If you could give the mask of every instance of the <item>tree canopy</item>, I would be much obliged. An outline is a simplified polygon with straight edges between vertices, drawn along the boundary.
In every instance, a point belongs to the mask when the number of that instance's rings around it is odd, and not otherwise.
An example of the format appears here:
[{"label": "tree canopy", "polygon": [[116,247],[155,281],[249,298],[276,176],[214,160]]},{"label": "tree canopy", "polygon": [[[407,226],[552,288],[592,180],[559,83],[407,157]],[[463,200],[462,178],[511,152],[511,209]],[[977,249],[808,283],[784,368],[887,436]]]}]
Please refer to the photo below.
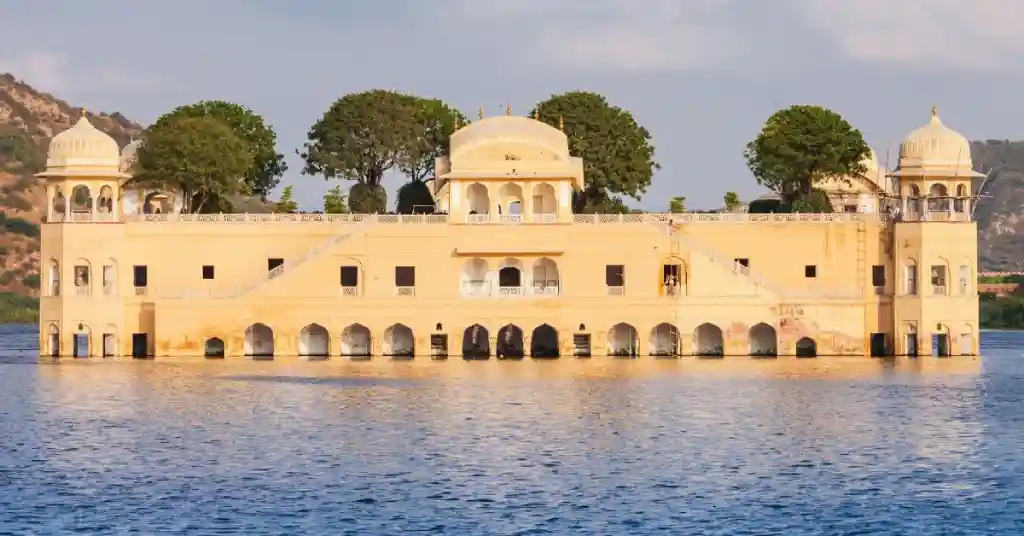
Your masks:
[{"label": "tree canopy", "polygon": [[273,128],[265,123],[262,117],[246,107],[238,104],[217,100],[211,100],[178,107],[158,118],[154,126],[158,126],[182,118],[208,118],[217,119],[229,127],[236,136],[247,144],[253,160],[243,175],[250,194],[259,196],[261,200],[266,201],[268,194],[280,183],[280,178],[287,169],[283,155],[278,153],[276,147],[277,135]]},{"label": "tree canopy", "polygon": [[723,199],[724,205],[726,210],[730,212],[734,211],[738,208],[741,203],[740,199],[737,193],[731,191],[725,193]]},{"label": "tree canopy", "polygon": [[183,211],[196,213],[201,212],[213,201],[220,200],[233,193],[250,193],[249,186],[244,179],[245,172],[251,167],[253,159],[249,144],[235,135],[231,128],[219,120],[210,118],[182,117],[164,121],[154,125],[143,133],[143,140],[138,150],[133,183],[144,186],[168,187],[181,191],[184,198]]},{"label": "tree canopy", "polygon": [[326,192],[323,197],[323,212],[329,214],[344,214],[349,212],[347,200],[347,195],[341,192],[341,186],[335,186]]},{"label": "tree canopy", "polygon": [[749,168],[759,184],[777,192],[782,198],[784,204],[791,206],[793,211],[806,211],[824,208],[820,200],[811,195],[817,182],[831,177],[844,180],[848,177],[867,173],[863,161],[870,151],[861,133],[835,112],[818,106],[796,105],[776,112],[768,119],[759,135],[747,145],[744,154]]},{"label": "tree canopy", "polygon": [[451,134],[458,128],[469,124],[468,119],[458,110],[437,99],[416,98],[417,115],[415,119],[422,127],[422,134],[417,143],[410,143],[407,148],[408,157],[399,164],[400,169],[412,181],[422,181],[432,177],[435,171],[436,158],[448,154]]},{"label": "tree canopy", "polygon": [[574,212],[628,212],[621,196],[626,196],[639,200],[651,183],[653,173],[661,167],[654,159],[654,150],[650,133],[636,122],[631,113],[609,103],[605,97],[594,92],[575,91],[555,95],[537,104],[530,114],[553,126],[563,126],[568,138],[570,153],[583,159],[586,186],[582,193],[574,194]]},{"label": "tree canopy", "polygon": [[293,186],[289,185],[284,187],[280,197],[274,206],[275,212],[284,213],[294,213],[298,211],[298,206],[293,197]]},{"label": "tree canopy", "polygon": [[[309,175],[319,174],[328,179],[336,178],[355,181],[362,187],[349,189],[349,203],[353,211],[369,213],[386,211],[386,195],[381,184],[384,173],[394,168],[414,168],[411,147],[420,148],[424,142],[426,127],[420,122],[421,106],[416,97],[392,91],[370,90],[346,95],[335,101],[318,121],[309,129],[307,142],[299,153],[306,163],[302,173]],[[422,156],[418,149],[415,154]]]}]

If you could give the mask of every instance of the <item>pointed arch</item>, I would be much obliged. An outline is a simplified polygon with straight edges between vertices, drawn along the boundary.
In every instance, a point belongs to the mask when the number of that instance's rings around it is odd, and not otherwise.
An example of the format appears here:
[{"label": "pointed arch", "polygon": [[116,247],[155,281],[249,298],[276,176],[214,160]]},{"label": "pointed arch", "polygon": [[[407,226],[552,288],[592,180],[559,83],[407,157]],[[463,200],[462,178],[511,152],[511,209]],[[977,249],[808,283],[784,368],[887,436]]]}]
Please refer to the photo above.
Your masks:
[{"label": "pointed arch", "polygon": [[795,343],[795,353],[797,357],[817,357],[817,344],[815,340],[809,337],[802,337]]},{"label": "pointed arch", "polygon": [[273,358],[275,351],[275,343],[273,330],[268,325],[261,323],[254,323],[245,330],[244,339],[244,355],[248,357],[257,358]]},{"label": "pointed arch", "polygon": [[681,355],[680,335],[678,329],[670,323],[661,323],[652,328],[649,338],[649,355],[660,357],[675,357]]},{"label": "pointed arch", "polygon": [[464,329],[462,344],[462,354],[464,359],[489,359],[491,354],[489,335],[487,328],[479,324],[474,324]]},{"label": "pointed arch", "polygon": [[552,326],[545,323],[535,328],[531,334],[530,355],[534,358],[556,358],[560,356],[560,349],[558,331]]},{"label": "pointed arch", "polygon": [[209,358],[225,358],[225,344],[223,340],[217,337],[209,337],[204,343],[204,357]]},{"label": "pointed arch", "polygon": [[413,331],[407,326],[400,323],[396,323],[387,328],[384,333],[384,355],[390,357],[413,358],[415,355],[415,340]]},{"label": "pointed arch", "polygon": [[299,339],[299,355],[302,357],[316,357],[325,358],[329,356],[330,352],[330,336],[328,330],[320,324],[312,323],[305,326],[300,330]]},{"label": "pointed arch", "polygon": [[607,341],[608,355],[616,357],[637,357],[639,340],[636,328],[630,324],[626,323],[618,323],[609,330],[607,337]]},{"label": "pointed arch", "polygon": [[366,358],[370,357],[372,352],[371,347],[372,339],[370,330],[361,324],[355,323],[344,328],[341,335],[341,355],[348,357],[359,357]]},{"label": "pointed arch", "polygon": [[509,324],[499,329],[497,338],[496,351],[498,359],[505,359],[510,358],[519,359],[524,357],[524,335],[522,329],[513,324]]},{"label": "pointed arch", "polygon": [[775,328],[765,323],[758,323],[750,328],[748,332],[749,352],[750,356],[765,357],[772,357],[777,356],[777,334]]},{"label": "pointed arch", "polygon": [[698,356],[713,357],[719,357],[724,356],[724,340],[722,330],[717,325],[710,323],[703,323],[696,328],[693,335],[694,343],[694,354]]}]

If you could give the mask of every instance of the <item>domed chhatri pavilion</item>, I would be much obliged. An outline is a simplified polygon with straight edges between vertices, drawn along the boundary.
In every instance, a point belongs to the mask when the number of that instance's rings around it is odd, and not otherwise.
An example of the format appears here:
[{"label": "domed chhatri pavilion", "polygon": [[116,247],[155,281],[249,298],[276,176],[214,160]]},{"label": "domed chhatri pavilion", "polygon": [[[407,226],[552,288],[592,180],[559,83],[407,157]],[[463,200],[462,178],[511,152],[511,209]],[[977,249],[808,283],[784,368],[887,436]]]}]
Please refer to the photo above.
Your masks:
[{"label": "domed chhatri pavilion", "polygon": [[449,156],[438,160],[434,213],[413,215],[321,214],[182,214],[179,194],[128,187],[136,142],[123,149],[84,118],[52,140],[47,160],[47,222],[42,228],[43,291],[40,326],[41,347],[46,357],[206,357],[411,358],[447,357],[690,356],[974,355],[978,353],[977,230],[972,218],[972,165],[968,140],[945,126],[933,109],[931,121],[905,138],[895,170],[883,169],[871,154],[865,175],[820,184],[837,209],[834,214],[778,214],[712,213],[599,215],[571,213],[571,196],[585,185],[582,161],[570,154],[565,133],[534,119],[509,115],[485,118],[454,133]]}]

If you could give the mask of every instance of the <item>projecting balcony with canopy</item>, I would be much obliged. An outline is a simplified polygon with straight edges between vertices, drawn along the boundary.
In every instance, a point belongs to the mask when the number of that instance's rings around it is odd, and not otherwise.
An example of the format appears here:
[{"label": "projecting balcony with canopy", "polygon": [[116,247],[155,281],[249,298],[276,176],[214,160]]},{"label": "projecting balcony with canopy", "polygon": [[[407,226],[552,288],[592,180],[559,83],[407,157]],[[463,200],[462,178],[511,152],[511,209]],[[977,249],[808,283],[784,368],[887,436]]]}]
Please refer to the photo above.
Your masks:
[{"label": "projecting balcony with canopy", "polygon": [[486,259],[477,257],[466,260],[460,274],[460,283],[461,295],[465,297],[490,297],[511,298],[534,297],[556,297],[560,295],[561,281],[557,263],[549,258],[539,258],[532,261],[524,261],[518,258],[505,258],[495,262],[490,262]]}]

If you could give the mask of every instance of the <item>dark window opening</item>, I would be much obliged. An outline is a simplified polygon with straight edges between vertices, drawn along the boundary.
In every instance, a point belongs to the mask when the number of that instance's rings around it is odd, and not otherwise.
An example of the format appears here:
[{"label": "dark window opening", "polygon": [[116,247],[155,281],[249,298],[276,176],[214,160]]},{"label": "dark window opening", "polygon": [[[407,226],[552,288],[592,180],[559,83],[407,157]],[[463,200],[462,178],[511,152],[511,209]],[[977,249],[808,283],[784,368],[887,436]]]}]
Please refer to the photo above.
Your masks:
[{"label": "dark window opening", "polygon": [[359,271],[357,266],[342,266],[340,269],[340,281],[342,287],[358,287]]},{"label": "dark window opening", "polygon": [[499,277],[499,286],[504,287],[521,287],[521,274],[519,269],[514,267],[505,267],[500,270],[498,275]]},{"label": "dark window opening", "polygon": [[148,267],[144,265],[135,265],[133,268],[133,285],[136,287],[146,287],[148,284]]},{"label": "dark window opening", "polygon": [[872,268],[872,282],[873,286],[878,287],[885,287],[885,269],[884,265],[874,265]]},{"label": "dark window opening", "polygon": [[395,287],[415,287],[415,267],[409,266],[395,266]]},{"label": "dark window opening", "polygon": [[858,206],[856,205],[845,205],[844,208],[844,212],[849,213],[857,213],[858,211]]},{"label": "dark window opening", "polygon": [[268,271],[271,271],[278,267],[283,265],[284,261],[282,258],[267,258]]},{"label": "dark window opening", "polygon": [[205,280],[213,280],[215,276],[214,266],[210,265],[204,265],[202,268],[202,278]]},{"label": "dark window opening", "polygon": [[816,265],[805,265],[805,278],[816,278]]},{"label": "dark window opening", "polygon": [[625,270],[623,265],[606,265],[606,286],[611,287],[624,287],[625,280],[624,275]]},{"label": "dark window opening", "polygon": [[745,267],[749,267],[750,263],[748,258],[737,258],[733,261]]}]

